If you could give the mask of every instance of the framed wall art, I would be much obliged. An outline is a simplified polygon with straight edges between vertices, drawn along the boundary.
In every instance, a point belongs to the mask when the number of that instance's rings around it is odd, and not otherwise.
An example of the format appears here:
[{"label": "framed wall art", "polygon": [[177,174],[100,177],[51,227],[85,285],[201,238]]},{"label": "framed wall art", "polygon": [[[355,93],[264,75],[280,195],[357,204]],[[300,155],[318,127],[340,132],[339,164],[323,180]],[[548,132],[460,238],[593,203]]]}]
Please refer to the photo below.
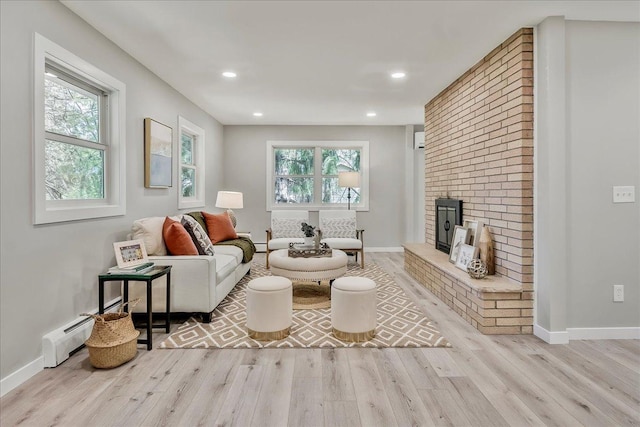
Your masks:
[{"label": "framed wall art", "polygon": [[477,258],[478,252],[478,248],[467,244],[462,244],[459,250],[455,266],[466,272],[468,264],[473,259]]},{"label": "framed wall art", "polygon": [[131,240],[129,241],[114,242],[114,250],[118,268],[129,268],[149,261],[145,246],[142,240]]},{"label": "framed wall art", "polygon": [[173,146],[172,128],[169,127],[150,118],[144,118],[144,125],[145,168],[145,188],[168,188],[172,186],[172,161]]},{"label": "framed wall art", "polygon": [[452,239],[451,243],[451,247],[449,257],[449,261],[455,264],[457,259],[460,247],[467,242],[468,234],[468,229],[465,228],[459,225],[456,225],[454,230]]},{"label": "framed wall art", "polygon": [[473,220],[465,220],[463,223],[463,227],[468,228],[469,232],[466,243],[473,246],[477,247],[481,232],[484,225],[483,221]]}]

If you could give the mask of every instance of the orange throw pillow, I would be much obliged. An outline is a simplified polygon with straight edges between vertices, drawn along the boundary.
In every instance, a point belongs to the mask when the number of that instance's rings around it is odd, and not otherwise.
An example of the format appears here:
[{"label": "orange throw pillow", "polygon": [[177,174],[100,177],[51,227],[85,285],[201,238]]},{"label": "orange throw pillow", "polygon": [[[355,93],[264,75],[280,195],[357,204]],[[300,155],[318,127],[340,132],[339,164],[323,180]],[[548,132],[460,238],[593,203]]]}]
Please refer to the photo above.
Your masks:
[{"label": "orange throw pillow", "polygon": [[220,214],[211,214],[204,212],[202,212],[206,222],[208,234],[211,241],[214,244],[219,242],[239,238],[234,228],[230,218],[227,212],[224,212]]},{"label": "orange throw pillow", "polygon": [[163,238],[168,251],[172,255],[198,255],[198,251],[190,235],[181,223],[173,220],[166,216],[163,226]]}]

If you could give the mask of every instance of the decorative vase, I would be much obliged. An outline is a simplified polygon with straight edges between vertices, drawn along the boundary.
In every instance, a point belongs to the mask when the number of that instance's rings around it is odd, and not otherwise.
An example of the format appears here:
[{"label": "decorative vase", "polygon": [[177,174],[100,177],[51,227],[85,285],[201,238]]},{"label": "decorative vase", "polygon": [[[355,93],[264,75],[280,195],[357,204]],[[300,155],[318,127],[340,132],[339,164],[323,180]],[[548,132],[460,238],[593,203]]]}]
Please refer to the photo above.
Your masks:
[{"label": "decorative vase", "polygon": [[305,246],[313,246],[314,242],[313,240],[313,236],[309,237],[305,237],[304,242]]},{"label": "decorative vase", "polygon": [[478,245],[480,253],[480,260],[483,261],[486,266],[488,275],[495,275],[495,267],[494,250],[492,238],[491,234],[488,228],[488,226],[484,226],[480,234]]}]

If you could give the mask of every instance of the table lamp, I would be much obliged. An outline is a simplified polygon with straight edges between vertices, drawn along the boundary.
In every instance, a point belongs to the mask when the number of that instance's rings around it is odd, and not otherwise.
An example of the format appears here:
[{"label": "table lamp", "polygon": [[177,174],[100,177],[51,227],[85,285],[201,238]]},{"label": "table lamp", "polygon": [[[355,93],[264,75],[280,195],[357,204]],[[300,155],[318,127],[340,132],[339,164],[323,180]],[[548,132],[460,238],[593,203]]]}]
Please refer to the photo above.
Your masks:
[{"label": "table lamp", "polygon": [[227,191],[218,191],[215,206],[219,208],[227,209],[227,212],[231,220],[233,226],[235,229],[237,221],[232,209],[239,209],[243,208],[243,193],[239,192]]}]

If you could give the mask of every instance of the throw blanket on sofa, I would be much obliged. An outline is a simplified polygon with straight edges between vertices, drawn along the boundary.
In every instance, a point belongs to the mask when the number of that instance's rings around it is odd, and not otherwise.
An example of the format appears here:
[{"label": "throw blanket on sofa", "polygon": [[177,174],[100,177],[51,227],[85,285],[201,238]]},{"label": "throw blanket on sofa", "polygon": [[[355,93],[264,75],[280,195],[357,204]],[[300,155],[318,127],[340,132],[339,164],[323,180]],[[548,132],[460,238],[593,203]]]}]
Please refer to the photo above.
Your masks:
[{"label": "throw blanket on sofa", "polygon": [[220,242],[216,243],[216,245],[231,245],[239,247],[243,252],[243,263],[246,263],[252,260],[253,256],[256,252],[256,248],[252,240],[247,237],[241,236],[238,238]]}]

